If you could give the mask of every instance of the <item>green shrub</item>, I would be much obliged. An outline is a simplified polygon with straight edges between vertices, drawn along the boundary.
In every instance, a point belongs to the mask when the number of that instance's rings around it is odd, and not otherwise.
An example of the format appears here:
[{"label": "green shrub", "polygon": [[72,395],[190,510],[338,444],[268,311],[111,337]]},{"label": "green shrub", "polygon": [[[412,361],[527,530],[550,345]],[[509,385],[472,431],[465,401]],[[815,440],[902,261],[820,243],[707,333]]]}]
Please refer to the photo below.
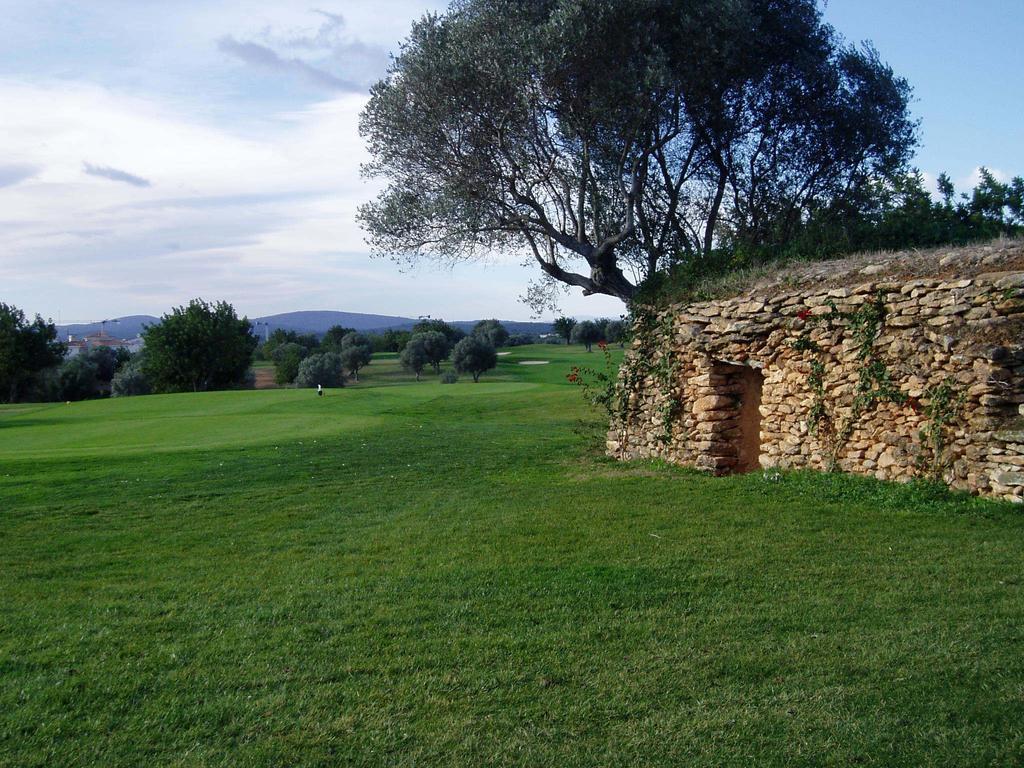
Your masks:
[{"label": "green shrub", "polygon": [[344,386],[343,360],[340,354],[332,352],[311,355],[300,363],[294,383],[299,387],[310,388],[320,385],[326,387],[340,387]]},{"label": "green shrub", "polygon": [[113,377],[111,383],[112,396],[118,397],[147,395],[151,393],[152,388],[140,364],[130,363],[123,366]]},{"label": "green shrub", "polygon": [[474,382],[478,382],[482,373],[495,367],[497,363],[497,354],[495,349],[489,342],[478,336],[468,336],[456,344],[452,354],[453,366],[458,373],[469,373],[473,378]]}]

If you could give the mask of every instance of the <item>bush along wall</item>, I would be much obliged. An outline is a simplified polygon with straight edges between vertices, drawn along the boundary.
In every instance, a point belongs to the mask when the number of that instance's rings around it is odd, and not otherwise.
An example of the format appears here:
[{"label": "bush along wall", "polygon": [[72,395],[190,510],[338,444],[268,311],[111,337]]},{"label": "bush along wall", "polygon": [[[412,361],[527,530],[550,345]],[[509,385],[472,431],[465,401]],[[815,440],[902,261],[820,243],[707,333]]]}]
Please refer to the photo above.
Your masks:
[{"label": "bush along wall", "polygon": [[991,265],[1015,268],[984,272],[985,264],[946,258],[934,276],[887,278],[878,275],[883,269],[867,268],[802,287],[760,286],[734,298],[634,311],[634,341],[620,372],[607,445],[609,454],[621,459],[659,458],[721,474],[771,468],[808,468],[871,475],[884,480],[934,479],[956,488],[1019,502],[1024,501],[1024,269],[1024,246]]}]

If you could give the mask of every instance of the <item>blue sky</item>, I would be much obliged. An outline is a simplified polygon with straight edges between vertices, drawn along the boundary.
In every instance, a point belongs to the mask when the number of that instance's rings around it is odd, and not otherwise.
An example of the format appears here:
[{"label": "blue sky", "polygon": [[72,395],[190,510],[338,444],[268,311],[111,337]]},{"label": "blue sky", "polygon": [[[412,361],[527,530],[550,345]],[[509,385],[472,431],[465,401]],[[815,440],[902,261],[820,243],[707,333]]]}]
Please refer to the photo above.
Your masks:
[{"label": "blue sky", "polygon": [[[355,127],[368,85],[377,78],[414,17],[443,4],[422,0],[304,3],[273,0],[176,0],[171,4],[128,0],[0,0],[0,261],[0,300],[66,323],[134,313],[158,314],[195,296],[228,300],[249,316],[299,309],[331,309],[464,319],[488,316],[525,320],[529,311],[518,301],[534,271],[511,260],[399,273],[391,263],[371,260],[353,218],[356,206],[376,191],[357,171],[365,155]],[[922,118],[923,143],[916,163],[931,178],[944,169],[965,188],[983,163],[1004,177],[1024,174],[1024,50],[1024,2],[829,1],[824,14],[850,41],[873,40],[880,54],[916,88],[915,115]],[[613,315],[622,311],[616,300],[567,294],[561,306],[572,315]]]},{"label": "blue sky", "polygon": [[908,79],[916,92],[912,112],[921,119],[921,146],[915,163],[932,178],[945,169],[962,186],[972,181],[978,164],[999,171],[1002,176],[1024,175],[1024,0],[933,0],[917,2],[910,0],[830,0],[825,8],[825,18],[850,41],[871,40],[894,71]]}]

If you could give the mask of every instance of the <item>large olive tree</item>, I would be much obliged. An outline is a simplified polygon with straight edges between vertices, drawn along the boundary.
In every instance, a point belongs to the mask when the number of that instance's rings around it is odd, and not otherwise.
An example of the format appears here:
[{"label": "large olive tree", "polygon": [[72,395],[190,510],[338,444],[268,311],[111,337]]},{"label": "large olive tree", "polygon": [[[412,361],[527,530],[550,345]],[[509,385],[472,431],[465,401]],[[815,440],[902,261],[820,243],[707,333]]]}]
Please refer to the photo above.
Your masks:
[{"label": "large olive tree", "polygon": [[917,137],[907,111],[910,89],[869,48],[848,47],[822,19],[812,0],[459,0],[447,12],[418,20],[385,78],[374,87],[360,124],[372,157],[364,171],[387,182],[384,192],[361,208],[360,217],[375,253],[406,259],[464,260],[496,252],[529,253],[550,281],[631,300],[639,283],[683,260],[698,266],[724,238],[745,238],[759,244],[784,238],[806,208],[868,178],[902,171]]}]

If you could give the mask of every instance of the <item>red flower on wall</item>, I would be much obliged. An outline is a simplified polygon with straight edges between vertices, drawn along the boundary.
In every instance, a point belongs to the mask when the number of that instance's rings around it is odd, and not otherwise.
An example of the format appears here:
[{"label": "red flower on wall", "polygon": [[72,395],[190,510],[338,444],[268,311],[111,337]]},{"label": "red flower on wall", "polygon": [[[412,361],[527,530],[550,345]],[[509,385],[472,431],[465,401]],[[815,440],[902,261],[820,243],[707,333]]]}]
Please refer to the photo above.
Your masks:
[{"label": "red flower on wall", "polygon": [[807,320],[811,315],[812,313],[810,309],[804,309],[797,313],[797,318],[803,321]]},{"label": "red flower on wall", "polygon": [[915,397],[908,397],[906,402],[909,407],[916,413],[921,413],[923,410],[923,408],[919,398]]},{"label": "red flower on wall", "polygon": [[608,345],[606,341],[602,340],[598,342],[598,344],[599,348],[603,351],[607,349]]}]

